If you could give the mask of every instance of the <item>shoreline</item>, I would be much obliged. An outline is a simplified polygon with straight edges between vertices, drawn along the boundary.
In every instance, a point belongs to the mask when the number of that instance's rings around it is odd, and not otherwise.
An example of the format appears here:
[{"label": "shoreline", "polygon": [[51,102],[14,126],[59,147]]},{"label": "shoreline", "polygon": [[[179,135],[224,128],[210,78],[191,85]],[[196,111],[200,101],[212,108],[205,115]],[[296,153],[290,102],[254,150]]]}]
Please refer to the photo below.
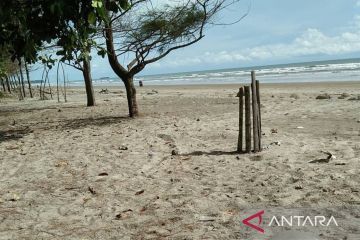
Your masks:
[{"label": "shoreline", "polygon": [[[317,81],[309,82],[290,82],[272,83],[260,82],[261,86],[271,87],[284,86],[298,86],[303,87],[307,85],[318,86],[350,86],[348,85],[360,86],[360,80],[352,81],[333,81],[315,82]],[[158,88],[193,88],[191,87],[198,88],[202,88],[225,87],[237,87],[246,85],[250,85],[250,79],[248,83],[221,83],[207,84],[209,83],[201,84],[176,84],[172,85],[168,84],[164,85],[145,85],[146,81],[143,87],[135,86],[137,89]],[[120,80],[118,85],[93,85],[94,89],[115,88],[124,88],[123,84]],[[71,86],[71,85],[67,88],[72,89],[84,88],[86,86]]]}]

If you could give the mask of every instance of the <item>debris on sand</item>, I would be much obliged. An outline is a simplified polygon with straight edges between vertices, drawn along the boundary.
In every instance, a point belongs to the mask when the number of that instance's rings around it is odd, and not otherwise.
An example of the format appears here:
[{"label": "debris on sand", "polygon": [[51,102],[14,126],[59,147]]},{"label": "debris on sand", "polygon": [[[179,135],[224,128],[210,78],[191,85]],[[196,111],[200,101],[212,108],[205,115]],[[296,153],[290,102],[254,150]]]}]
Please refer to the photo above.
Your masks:
[{"label": "debris on sand", "polygon": [[291,97],[289,98],[298,99],[300,98],[298,94],[294,94],[294,93],[289,96]]},{"label": "debris on sand", "polygon": [[281,144],[281,142],[280,141],[276,141],[269,144],[271,145],[275,145],[280,146]]},{"label": "debris on sand", "polygon": [[128,150],[128,147],[123,145],[118,148],[120,150]]},{"label": "debris on sand", "polygon": [[150,95],[158,94],[158,91],[154,89],[152,89],[151,92],[148,92],[145,94]]},{"label": "debris on sand", "polygon": [[20,200],[20,196],[18,194],[14,193],[12,197],[9,199],[7,200],[10,201],[14,202]]},{"label": "debris on sand", "polygon": [[321,151],[326,154],[327,154],[327,157],[326,158],[316,159],[309,162],[310,163],[328,163],[331,161],[329,160],[336,159],[336,158],[332,153],[323,151]]},{"label": "debris on sand", "polygon": [[97,175],[99,176],[108,176],[108,173],[104,172],[99,174]]},{"label": "debris on sand", "polygon": [[331,99],[331,96],[328,94],[326,93],[324,94],[319,95],[315,98],[319,100],[327,99]]},{"label": "debris on sand", "polygon": [[96,194],[96,192],[93,188],[89,186],[88,189],[91,194],[94,195]]},{"label": "debris on sand", "polygon": [[350,101],[360,101],[360,96],[359,94],[356,98],[355,96],[348,99]]},{"label": "debris on sand", "polygon": [[215,217],[207,216],[199,216],[198,219],[198,221],[205,222],[212,222],[216,220],[216,218]]},{"label": "debris on sand", "polygon": [[105,89],[100,89],[102,90],[98,92],[101,94],[109,94],[109,90],[107,88]]},{"label": "debris on sand", "polygon": [[140,195],[144,193],[146,191],[142,189],[142,190],[139,191],[134,194],[136,195]]},{"label": "debris on sand", "polygon": [[344,99],[351,96],[349,95],[351,94],[346,93],[342,93],[338,98],[339,99]]}]

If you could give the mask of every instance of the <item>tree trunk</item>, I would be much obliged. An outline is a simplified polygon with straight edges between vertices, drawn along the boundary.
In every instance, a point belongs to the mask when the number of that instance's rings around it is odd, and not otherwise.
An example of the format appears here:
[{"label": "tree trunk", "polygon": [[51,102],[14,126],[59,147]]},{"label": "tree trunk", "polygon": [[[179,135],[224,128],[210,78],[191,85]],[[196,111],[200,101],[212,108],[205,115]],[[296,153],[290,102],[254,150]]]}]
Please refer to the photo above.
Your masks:
[{"label": "tree trunk", "polygon": [[24,99],[24,95],[22,91],[21,85],[21,81],[20,77],[18,73],[16,73],[17,77],[18,83],[17,87],[19,92],[19,100],[23,100]]},{"label": "tree trunk", "polygon": [[94,106],[95,104],[94,93],[92,83],[91,71],[90,62],[88,58],[87,59],[83,61],[83,68],[82,70],[85,83],[87,98],[87,106]]},{"label": "tree trunk", "polygon": [[123,81],[125,85],[127,96],[128,105],[129,115],[130,117],[134,117],[138,116],[138,107],[136,97],[136,90],[133,81],[133,77],[129,77],[125,79],[123,79]]},{"label": "tree trunk", "polygon": [[4,92],[6,92],[6,90],[4,80],[5,79],[1,78],[1,82],[3,89]]},{"label": "tree trunk", "polygon": [[17,83],[16,76],[14,75],[12,75],[11,79],[12,87],[14,90],[17,89]]},{"label": "tree trunk", "polygon": [[13,91],[15,88],[13,77],[14,76],[10,76],[9,79],[10,86]]},{"label": "tree trunk", "polygon": [[21,66],[21,64],[19,69],[20,73],[21,85],[22,86],[23,96],[25,99],[26,95],[25,90],[24,77],[23,72]]},{"label": "tree trunk", "polygon": [[6,75],[5,80],[7,87],[9,93],[11,93],[11,88],[10,81],[8,75],[7,77]]},{"label": "tree trunk", "polygon": [[114,46],[113,33],[111,24],[106,24],[105,28],[106,44],[108,55],[107,53],[109,63],[113,70],[116,74],[123,82],[125,86],[127,94],[128,108],[130,117],[134,117],[138,116],[138,108],[136,98],[136,90],[133,81],[133,76],[129,75],[129,73],[118,61],[116,53]]},{"label": "tree trunk", "polygon": [[25,66],[25,69],[27,78],[28,86],[31,99],[32,97],[33,99],[33,95],[31,87],[31,83],[29,73],[28,65],[26,61],[24,62]]}]

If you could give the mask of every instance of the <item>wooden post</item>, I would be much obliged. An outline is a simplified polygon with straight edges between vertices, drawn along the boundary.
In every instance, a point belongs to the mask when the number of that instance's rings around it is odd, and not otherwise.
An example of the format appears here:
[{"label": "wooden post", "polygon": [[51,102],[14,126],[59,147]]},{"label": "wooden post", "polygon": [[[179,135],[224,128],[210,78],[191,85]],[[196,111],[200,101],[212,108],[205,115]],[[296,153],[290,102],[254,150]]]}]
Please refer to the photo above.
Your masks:
[{"label": "wooden post", "polygon": [[243,117],[244,113],[243,105],[244,105],[243,101],[244,95],[244,90],[242,86],[239,90],[239,126],[238,143],[237,150],[239,153],[243,151],[242,147],[243,145]]},{"label": "wooden post", "polygon": [[249,86],[245,86],[244,88],[245,96],[245,130],[246,148],[246,152],[249,153],[251,152],[251,119],[250,99],[250,88]]},{"label": "wooden post", "polygon": [[259,151],[263,150],[262,149],[261,139],[262,135],[261,126],[262,128],[261,123],[261,111],[260,94],[259,82],[260,81],[256,80],[256,92],[257,96],[258,112],[258,137]]},{"label": "wooden post", "polygon": [[258,134],[258,110],[257,99],[256,90],[255,73],[253,70],[251,73],[251,80],[252,98],[252,104],[253,122],[253,143],[254,151],[255,153],[259,151]]}]

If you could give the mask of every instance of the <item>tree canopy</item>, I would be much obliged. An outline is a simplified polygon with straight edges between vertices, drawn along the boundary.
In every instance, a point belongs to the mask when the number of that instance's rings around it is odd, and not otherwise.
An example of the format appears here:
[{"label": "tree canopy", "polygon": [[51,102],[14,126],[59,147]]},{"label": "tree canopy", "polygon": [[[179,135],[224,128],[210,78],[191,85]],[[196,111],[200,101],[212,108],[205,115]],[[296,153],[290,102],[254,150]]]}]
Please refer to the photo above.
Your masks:
[{"label": "tree canopy", "polygon": [[[79,39],[88,39],[90,35],[96,31],[96,25],[105,20],[106,16],[105,6],[101,0],[2,0],[0,3],[0,20],[1,24],[0,33],[0,46],[8,46],[9,51],[13,60],[24,57],[27,62],[32,63],[36,62],[40,50],[45,43],[49,44],[55,41],[56,45],[62,47],[63,51],[58,53],[64,55],[78,46]],[[127,6],[127,0],[110,0],[108,6],[112,11],[117,12],[123,7]],[[74,27],[77,31],[73,31]]]}]

